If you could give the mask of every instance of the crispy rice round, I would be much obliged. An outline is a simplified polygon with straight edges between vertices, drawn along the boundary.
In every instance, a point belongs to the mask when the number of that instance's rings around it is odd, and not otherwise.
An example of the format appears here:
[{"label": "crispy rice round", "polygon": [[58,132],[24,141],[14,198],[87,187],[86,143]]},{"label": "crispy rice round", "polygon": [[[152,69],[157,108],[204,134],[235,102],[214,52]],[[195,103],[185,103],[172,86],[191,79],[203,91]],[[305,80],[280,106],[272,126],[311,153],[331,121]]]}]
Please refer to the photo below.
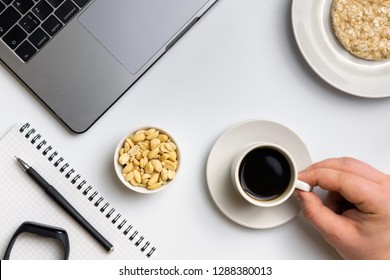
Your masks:
[{"label": "crispy rice round", "polygon": [[331,13],[333,30],[336,36],[345,49],[357,57],[367,60],[383,60],[390,57],[390,0],[333,0],[332,9]]}]

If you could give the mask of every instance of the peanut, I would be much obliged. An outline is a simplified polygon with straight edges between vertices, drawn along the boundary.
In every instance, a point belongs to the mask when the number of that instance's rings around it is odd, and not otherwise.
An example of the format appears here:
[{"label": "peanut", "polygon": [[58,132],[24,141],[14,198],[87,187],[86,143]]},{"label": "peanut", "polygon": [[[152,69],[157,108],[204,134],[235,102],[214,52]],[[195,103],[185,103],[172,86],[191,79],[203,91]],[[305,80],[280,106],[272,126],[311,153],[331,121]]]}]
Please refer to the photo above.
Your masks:
[{"label": "peanut", "polygon": [[157,189],[171,180],[175,178],[177,169],[179,164],[179,155],[177,151],[177,146],[169,136],[154,128],[151,128],[143,130],[138,130],[127,138],[119,152],[119,157],[118,161],[123,167],[122,173],[126,181],[135,186],[143,187],[152,190]]}]

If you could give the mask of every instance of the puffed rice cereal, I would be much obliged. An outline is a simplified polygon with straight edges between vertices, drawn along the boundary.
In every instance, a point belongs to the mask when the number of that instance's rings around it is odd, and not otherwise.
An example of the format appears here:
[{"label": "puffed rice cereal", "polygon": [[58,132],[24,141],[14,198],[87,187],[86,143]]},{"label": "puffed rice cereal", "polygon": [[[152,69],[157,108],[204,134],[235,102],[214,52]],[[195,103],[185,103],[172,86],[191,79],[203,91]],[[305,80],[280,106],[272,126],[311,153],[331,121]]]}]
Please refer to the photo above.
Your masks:
[{"label": "puffed rice cereal", "polygon": [[390,54],[390,0],[334,0],[331,13],[333,30],[336,36],[345,49],[357,57],[368,60],[383,60],[389,58]]}]

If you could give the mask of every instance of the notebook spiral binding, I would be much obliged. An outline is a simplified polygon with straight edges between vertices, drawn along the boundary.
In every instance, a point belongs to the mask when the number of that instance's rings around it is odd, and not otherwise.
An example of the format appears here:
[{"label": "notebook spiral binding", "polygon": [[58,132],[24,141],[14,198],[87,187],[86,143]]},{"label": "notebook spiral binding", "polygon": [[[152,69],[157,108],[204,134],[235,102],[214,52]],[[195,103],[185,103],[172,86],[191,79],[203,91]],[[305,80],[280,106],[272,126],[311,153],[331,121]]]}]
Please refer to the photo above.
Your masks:
[{"label": "notebook spiral binding", "polygon": [[[80,191],[82,195],[86,196],[91,203],[108,219],[111,219],[111,223],[117,226],[117,230],[123,230],[123,235],[128,236],[130,243],[134,241],[134,246],[139,247],[141,252],[143,252],[149,259],[157,249],[154,246],[150,248],[150,242],[145,240],[144,236],[140,236],[139,232],[133,228],[133,226],[125,219],[121,219],[122,215],[117,212],[115,208],[110,207],[110,203],[106,202],[102,196],[99,196],[97,191],[95,191],[91,185],[87,186],[86,180],[80,179],[81,177],[69,164],[65,162],[63,157],[58,157],[58,152],[54,150],[52,146],[48,145],[47,141],[43,139],[41,141],[42,136],[40,134],[36,134],[36,130],[30,127],[30,123],[24,123],[18,132],[25,133],[25,139],[31,139],[30,143],[36,146],[36,150],[42,150],[42,155],[46,157],[48,161],[53,162],[53,166],[61,173],[64,173],[66,178],[69,179],[72,184],[76,186],[76,189]],[[81,182],[77,181],[81,180]]]}]

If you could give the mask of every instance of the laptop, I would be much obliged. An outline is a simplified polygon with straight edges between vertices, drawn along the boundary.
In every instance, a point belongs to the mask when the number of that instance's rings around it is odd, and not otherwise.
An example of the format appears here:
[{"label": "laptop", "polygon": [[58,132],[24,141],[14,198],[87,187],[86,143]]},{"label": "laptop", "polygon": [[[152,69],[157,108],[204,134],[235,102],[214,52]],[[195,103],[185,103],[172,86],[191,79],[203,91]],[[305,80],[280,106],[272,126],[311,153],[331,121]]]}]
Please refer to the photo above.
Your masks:
[{"label": "laptop", "polygon": [[68,128],[77,133],[84,133],[168,50],[214,5],[217,0],[0,0],[0,59]]}]

